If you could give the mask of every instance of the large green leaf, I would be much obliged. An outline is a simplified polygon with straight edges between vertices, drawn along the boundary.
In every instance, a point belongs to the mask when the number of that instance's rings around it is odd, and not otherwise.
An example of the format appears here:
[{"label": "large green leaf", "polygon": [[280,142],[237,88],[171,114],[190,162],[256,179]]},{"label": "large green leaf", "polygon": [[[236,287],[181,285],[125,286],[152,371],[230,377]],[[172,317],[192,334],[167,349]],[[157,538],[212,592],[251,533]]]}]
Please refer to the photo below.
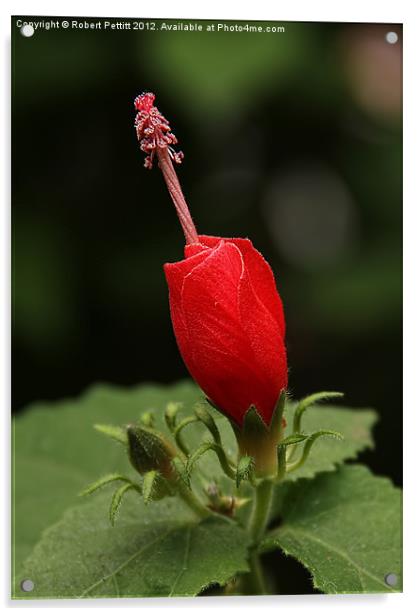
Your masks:
[{"label": "large green leaf", "polygon": [[[326,593],[388,592],[401,589],[401,492],[387,479],[373,476],[367,468],[358,465],[343,466],[334,473],[321,474],[312,480],[303,480],[283,487],[282,498],[277,498],[275,514],[281,514],[282,522],[278,529],[270,532],[262,543],[261,550],[281,548],[285,554],[295,557],[312,573],[314,587]],[[397,584],[390,587],[385,580],[388,574],[396,574]]]},{"label": "large green leaf", "polygon": [[107,423],[122,424],[138,419],[141,412],[148,410],[156,411],[158,424],[163,423],[163,410],[168,400],[182,400],[188,409],[199,396],[199,390],[189,382],[183,382],[173,387],[142,386],[130,388],[102,385],[94,386],[79,398],[54,402],[37,403],[27,408],[14,422],[13,472],[14,500],[14,569],[18,570],[23,559],[30,551],[40,536],[41,531],[59,518],[67,507],[78,502],[77,495],[88,483],[111,471],[127,472],[130,468],[124,448],[100,435],[93,428],[94,423]]},{"label": "large green leaf", "polygon": [[14,597],[36,598],[193,596],[215,582],[224,586],[235,574],[248,571],[247,560],[248,538],[243,530],[234,523],[211,517],[199,523],[194,516],[178,499],[172,498],[145,506],[137,495],[128,495],[115,528],[111,527],[107,516],[110,494],[92,497],[88,504],[68,510],[61,521],[49,528],[26,562],[21,578],[33,580],[34,590],[29,594],[22,591],[16,583]]},{"label": "large green leaf", "polygon": [[[149,410],[155,413],[158,430],[166,431],[163,414],[168,401],[183,402],[185,413],[190,413],[195,402],[204,398],[199,389],[188,380],[169,387],[146,385],[130,388],[102,385],[95,386],[80,398],[55,402],[38,403],[28,408],[14,421],[14,464],[14,571],[18,573],[23,560],[30,552],[45,528],[57,521],[68,507],[77,503],[77,493],[89,483],[110,472],[131,473],[124,448],[97,433],[92,427],[95,423],[123,424],[137,419],[142,412]],[[344,433],[345,441],[339,442],[328,439],[316,443],[306,466],[287,477],[312,476],[317,472],[334,469],[336,464],[355,456],[361,449],[371,445],[369,430],[375,420],[372,412],[347,410],[333,407],[324,406],[308,409],[303,421],[305,431],[321,428],[331,428]],[[228,421],[210,407],[224,440],[233,455],[236,451],[234,437]],[[199,464],[208,479],[220,480],[221,474],[216,455],[210,451]],[[193,424],[185,429],[185,442],[193,449],[204,439],[210,437],[201,424]],[[224,478],[223,484],[234,491],[235,484]]]}]

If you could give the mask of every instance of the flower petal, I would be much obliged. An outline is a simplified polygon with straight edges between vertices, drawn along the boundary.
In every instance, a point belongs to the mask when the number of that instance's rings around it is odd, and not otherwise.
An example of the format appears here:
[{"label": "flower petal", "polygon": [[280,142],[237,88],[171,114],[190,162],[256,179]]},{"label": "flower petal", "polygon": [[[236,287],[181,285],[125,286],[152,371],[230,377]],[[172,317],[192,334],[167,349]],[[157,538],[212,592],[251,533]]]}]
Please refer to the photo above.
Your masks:
[{"label": "flower petal", "polygon": [[[252,243],[249,239],[241,238],[224,238],[224,241],[232,243],[240,249],[243,258],[245,266],[248,272],[250,283],[253,287],[256,295],[267,308],[273,317],[277,322],[283,337],[285,336],[285,321],[282,301],[278,292],[274,276],[270,266],[261,253],[255,249]],[[201,245],[212,248],[219,242],[221,238],[210,236],[200,235],[199,238]]]}]

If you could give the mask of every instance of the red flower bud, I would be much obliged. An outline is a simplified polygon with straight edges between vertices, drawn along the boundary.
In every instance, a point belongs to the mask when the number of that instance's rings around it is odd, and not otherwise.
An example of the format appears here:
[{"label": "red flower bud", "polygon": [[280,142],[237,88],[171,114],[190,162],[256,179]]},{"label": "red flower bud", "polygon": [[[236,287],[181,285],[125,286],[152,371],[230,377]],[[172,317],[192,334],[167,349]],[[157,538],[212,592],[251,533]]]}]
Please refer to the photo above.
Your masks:
[{"label": "red flower bud", "polygon": [[186,238],[185,260],[165,265],[165,273],[169,288],[172,323],[181,354],[190,373],[213,403],[241,427],[247,410],[253,405],[268,427],[270,423],[280,394],[287,386],[287,361],[284,340],[285,326],[282,303],[276,288],[274,277],[269,265],[248,239],[198,236],[175,171],[172,162],[180,163],[183,157],[181,153],[176,153],[171,145],[178,143],[167,120],[154,105],[155,96],[151,93],[144,93],[135,99],[136,116],[135,127],[141,150],[148,154],[144,165],[150,169],[156,156]]},{"label": "red flower bud", "polygon": [[281,391],[287,387],[287,362],[284,341],[285,325],[282,305],[270,266],[248,239],[226,239],[199,235],[200,244],[186,244],[184,261],[164,265],[164,269],[170,292],[170,305],[173,327],[181,354],[190,373],[212,402],[241,426],[245,414],[251,405],[255,406],[265,423],[269,425]]}]

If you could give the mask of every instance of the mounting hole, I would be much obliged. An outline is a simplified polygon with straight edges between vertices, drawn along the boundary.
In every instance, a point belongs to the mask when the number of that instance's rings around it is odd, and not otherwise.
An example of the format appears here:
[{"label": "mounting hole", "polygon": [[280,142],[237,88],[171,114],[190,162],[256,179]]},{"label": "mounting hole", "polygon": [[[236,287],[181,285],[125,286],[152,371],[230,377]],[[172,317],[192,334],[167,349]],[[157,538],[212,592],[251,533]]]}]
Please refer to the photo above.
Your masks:
[{"label": "mounting hole", "polygon": [[26,24],[21,27],[20,31],[23,37],[29,37],[33,36],[34,32],[34,30],[33,26],[29,24]]},{"label": "mounting hole", "polygon": [[398,34],[395,32],[391,31],[387,33],[385,37],[386,41],[390,44],[394,44],[397,43],[398,39]]},{"label": "mounting hole", "polygon": [[385,580],[386,584],[392,587],[394,587],[397,585],[398,581],[398,576],[394,573],[389,573],[385,576]]},{"label": "mounting hole", "polygon": [[21,589],[25,592],[29,592],[33,591],[34,587],[34,583],[33,581],[29,579],[26,579],[21,582]]}]

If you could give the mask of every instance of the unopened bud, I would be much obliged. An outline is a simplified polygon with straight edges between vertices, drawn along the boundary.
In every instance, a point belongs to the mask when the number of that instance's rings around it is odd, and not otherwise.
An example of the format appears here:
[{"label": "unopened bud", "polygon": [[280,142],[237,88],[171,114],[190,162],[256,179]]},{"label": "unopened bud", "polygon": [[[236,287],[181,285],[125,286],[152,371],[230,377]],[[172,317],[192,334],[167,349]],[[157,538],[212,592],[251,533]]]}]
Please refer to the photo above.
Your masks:
[{"label": "unopened bud", "polygon": [[129,459],[132,465],[142,475],[150,471],[155,470],[159,471],[163,477],[169,480],[173,479],[173,468],[171,462],[175,456],[176,452],[172,445],[166,440],[164,436],[153,429],[130,424],[127,428]]}]

